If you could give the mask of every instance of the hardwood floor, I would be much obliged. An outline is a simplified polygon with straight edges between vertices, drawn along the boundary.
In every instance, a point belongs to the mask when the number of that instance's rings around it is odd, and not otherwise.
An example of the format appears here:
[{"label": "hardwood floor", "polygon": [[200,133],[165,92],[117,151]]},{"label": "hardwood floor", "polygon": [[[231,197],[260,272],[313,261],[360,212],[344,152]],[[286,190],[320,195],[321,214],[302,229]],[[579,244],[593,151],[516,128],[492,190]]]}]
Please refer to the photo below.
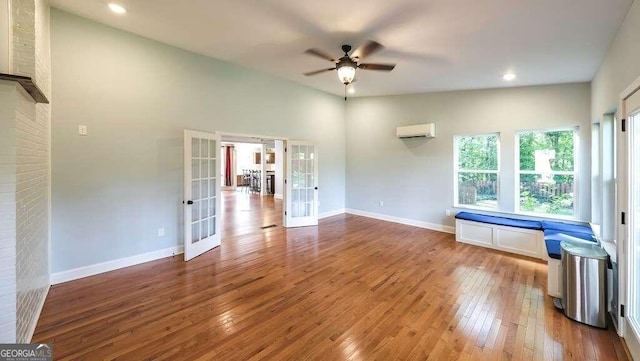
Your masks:
[{"label": "hardwood floor", "polygon": [[[287,230],[281,227],[281,201],[231,191],[224,195],[223,241],[221,246],[187,263],[180,256],[156,261],[51,287],[33,342],[53,342],[55,358],[60,360],[141,359],[192,360],[411,360],[417,359],[504,360],[536,359],[599,360],[627,360],[619,339],[612,330],[601,330],[573,322],[554,309],[550,297],[546,296],[546,265],[537,261],[455,242],[453,235],[350,215],[341,215],[321,220],[319,226]],[[263,230],[259,227],[273,223],[279,226]]]}]

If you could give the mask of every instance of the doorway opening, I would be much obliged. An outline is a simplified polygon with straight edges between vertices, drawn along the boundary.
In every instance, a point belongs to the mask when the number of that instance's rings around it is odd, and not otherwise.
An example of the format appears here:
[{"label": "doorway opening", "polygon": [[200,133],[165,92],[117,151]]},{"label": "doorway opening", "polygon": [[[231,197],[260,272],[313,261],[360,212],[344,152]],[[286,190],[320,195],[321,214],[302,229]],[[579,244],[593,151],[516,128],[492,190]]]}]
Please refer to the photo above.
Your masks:
[{"label": "doorway opening", "polygon": [[221,211],[224,222],[223,233],[232,237],[258,229],[266,229],[284,226],[284,216],[283,205],[285,178],[285,138],[273,138],[219,133],[221,138],[220,152],[221,164],[220,163]]},{"label": "doorway opening", "polygon": [[[221,232],[230,235],[239,232],[243,234],[278,227],[318,226],[318,159],[317,146],[311,142],[275,137],[267,137],[217,132],[213,134],[190,130],[184,130],[184,237],[186,262],[221,244]],[[247,155],[243,156],[242,148],[250,149]]]}]

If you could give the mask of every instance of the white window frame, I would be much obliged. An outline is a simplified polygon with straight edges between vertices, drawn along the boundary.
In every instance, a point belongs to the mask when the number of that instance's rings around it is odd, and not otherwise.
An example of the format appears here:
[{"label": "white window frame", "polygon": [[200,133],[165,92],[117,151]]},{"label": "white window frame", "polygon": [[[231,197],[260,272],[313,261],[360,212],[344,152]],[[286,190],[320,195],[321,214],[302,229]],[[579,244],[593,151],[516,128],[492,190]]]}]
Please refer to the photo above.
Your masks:
[{"label": "white window frame", "polygon": [[[454,174],[453,178],[454,200],[453,204],[455,208],[462,208],[484,210],[498,212],[501,210],[500,204],[500,185],[501,151],[500,132],[491,132],[489,133],[465,134],[458,134],[454,135],[453,144],[454,152]],[[497,148],[497,170],[465,170],[459,169],[459,162],[458,139],[464,137],[476,137],[479,136],[496,136],[497,140],[496,144]],[[463,204],[459,204],[459,192],[458,185],[459,173],[485,173],[496,174],[497,185],[496,196],[496,207],[485,207]]]},{"label": "white window frame", "polygon": [[[514,192],[515,213],[519,214],[555,219],[577,220],[579,217],[578,209],[579,211],[579,166],[578,162],[580,158],[579,155],[579,126],[566,128],[551,128],[524,130],[516,132],[514,145],[515,151],[515,175],[514,179],[515,183]],[[523,211],[520,208],[520,175],[525,174],[541,174],[535,171],[520,171],[520,135],[527,133],[537,133],[560,132],[562,131],[571,131],[574,135],[574,171],[552,171],[551,175],[572,175],[574,180],[573,192],[574,196],[573,203],[573,214],[569,216],[547,213],[543,213]]]}]

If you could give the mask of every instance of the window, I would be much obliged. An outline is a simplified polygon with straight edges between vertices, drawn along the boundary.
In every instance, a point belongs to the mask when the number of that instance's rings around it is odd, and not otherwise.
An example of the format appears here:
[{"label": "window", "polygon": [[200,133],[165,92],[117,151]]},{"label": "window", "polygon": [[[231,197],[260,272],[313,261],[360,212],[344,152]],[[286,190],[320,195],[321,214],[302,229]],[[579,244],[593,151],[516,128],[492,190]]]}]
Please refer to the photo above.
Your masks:
[{"label": "window", "polygon": [[517,135],[519,174],[518,180],[519,194],[518,211],[548,215],[555,215],[571,217],[575,216],[575,190],[576,184],[575,159],[577,140],[577,129],[568,130],[523,132]]},{"label": "window", "polygon": [[454,138],[455,183],[454,188],[455,205],[463,207],[467,206],[492,209],[498,209],[498,199],[499,145],[499,134],[484,134],[486,135],[458,136]]}]

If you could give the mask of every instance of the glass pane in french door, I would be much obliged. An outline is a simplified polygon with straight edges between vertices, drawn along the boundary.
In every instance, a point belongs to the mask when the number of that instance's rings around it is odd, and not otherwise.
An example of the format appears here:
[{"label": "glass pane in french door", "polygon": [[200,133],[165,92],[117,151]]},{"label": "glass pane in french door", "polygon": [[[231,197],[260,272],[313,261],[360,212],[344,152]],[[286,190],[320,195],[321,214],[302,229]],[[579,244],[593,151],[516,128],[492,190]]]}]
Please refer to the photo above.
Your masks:
[{"label": "glass pane in french door", "polygon": [[217,148],[214,140],[192,138],[192,152],[191,199],[193,203],[191,211],[191,222],[192,231],[191,242],[196,243],[202,240],[210,237],[216,234],[215,225],[216,211],[215,207],[216,201],[216,164]]},{"label": "glass pane in french door", "polygon": [[292,217],[308,217],[313,215],[314,203],[314,194],[315,146],[311,145],[294,145],[292,148],[292,196],[291,207]]},{"label": "glass pane in french door", "polygon": [[629,232],[631,249],[631,278],[632,286],[630,292],[632,305],[629,310],[630,321],[634,327],[637,334],[640,334],[640,123],[640,110],[629,118],[629,122],[631,134],[629,147],[630,155],[629,184],[630,192],[629,196],[631,213],[630,218]]}]

